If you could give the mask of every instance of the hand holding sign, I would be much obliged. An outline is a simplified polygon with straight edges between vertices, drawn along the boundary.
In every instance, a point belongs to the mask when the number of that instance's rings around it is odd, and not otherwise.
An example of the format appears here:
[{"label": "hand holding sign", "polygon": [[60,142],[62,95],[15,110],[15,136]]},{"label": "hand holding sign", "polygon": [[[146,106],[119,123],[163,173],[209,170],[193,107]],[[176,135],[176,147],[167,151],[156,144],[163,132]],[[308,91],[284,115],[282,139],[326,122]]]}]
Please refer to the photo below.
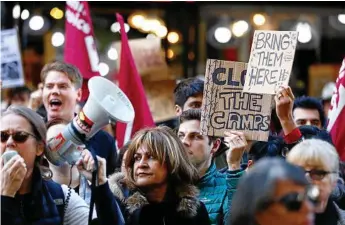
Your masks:
[{"label": "hand holding sign", "polygon": [[286,136],[288,134],[296,128],[296,125],[293,119],[292,111],[293,107],[294,96],[290,87],[289,86],[283,87],[285,86],[280,86],[275,97],[277,115],[282,126],[283,131]]},{"label": "hand holding sign", "polygon": [[298,32],[294,31],[255,31],[253,41],[245,83],[243,91],[253,93],[259,93],[274,94],[280,85],[288,85],[292,67],[297,41],[297,36]]},{"label": "hand holding sign", "polygon": [[240,165],[243,154],[246,149],[248,145],[248,143],[243,133],[234,131],[230,131],[228,132],[224,132],[225,137],[224,140],[225,144],[229,147],[229,149],[227,153],[227,157],[228,169],[231,170],[235,170],[240,169]]}]

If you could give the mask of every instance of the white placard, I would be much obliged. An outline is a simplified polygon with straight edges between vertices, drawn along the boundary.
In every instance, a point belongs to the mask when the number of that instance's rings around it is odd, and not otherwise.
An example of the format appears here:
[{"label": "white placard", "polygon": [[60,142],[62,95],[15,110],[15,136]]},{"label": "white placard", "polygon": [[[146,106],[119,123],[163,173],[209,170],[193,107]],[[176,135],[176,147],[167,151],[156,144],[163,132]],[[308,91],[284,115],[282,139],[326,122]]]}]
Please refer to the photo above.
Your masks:
[{"label": "white placard", "polygon": [[250,57],[248,64],[247,73],[245,83],[243,90],[245,92],[264,94],[274,94],[279,86],[284,85],[284,86],[288,85],[291,73],[295,52],[297,43],[298,31],[268,31],[256,30],[254,34]]},{"label": "white placard", "polygon": [[9,88],[14,87],[21,86],[25,85],[22,65],[21,56],[21,52],[19,46],[17,34],[17,31],[14,27],[13,29],[1,30],[1,72],[2,88]]}]

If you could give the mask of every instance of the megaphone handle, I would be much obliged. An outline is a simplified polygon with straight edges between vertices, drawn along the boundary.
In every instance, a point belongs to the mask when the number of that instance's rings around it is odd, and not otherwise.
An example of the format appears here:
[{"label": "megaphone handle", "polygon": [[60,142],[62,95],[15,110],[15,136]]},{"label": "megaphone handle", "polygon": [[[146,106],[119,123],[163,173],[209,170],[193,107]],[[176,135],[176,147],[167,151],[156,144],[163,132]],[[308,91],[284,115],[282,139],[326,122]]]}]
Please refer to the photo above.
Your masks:
[{"label": "megaphone handle", "polygon": [[89,218],[88,224],[90,225],[92,220],[93,213],[94,203],[95,194],[94,193],[95,187],[99,185],[98,182],[98,161],[95,152],[94,153],[93,149],[88,150],[90,151],[95,163],[95,169],[92,173],[91,193],[90,205]]}]

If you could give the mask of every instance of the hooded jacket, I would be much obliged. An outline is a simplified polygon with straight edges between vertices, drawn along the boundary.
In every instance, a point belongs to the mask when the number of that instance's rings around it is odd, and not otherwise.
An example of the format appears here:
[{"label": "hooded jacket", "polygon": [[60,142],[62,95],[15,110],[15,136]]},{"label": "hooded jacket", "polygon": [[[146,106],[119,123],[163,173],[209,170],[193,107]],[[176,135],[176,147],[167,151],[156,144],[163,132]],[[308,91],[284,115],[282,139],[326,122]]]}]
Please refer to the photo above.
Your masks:
[{"label": "hooded jacket", "polygon": [[137,188],[126,188],[124,174],[122,173],[116,173],[111,175],[108,180],[110,188],[118,202],[120,203],[122,212],[126,219],[126,224],[137,225],[155,224],[160,225],[170,225],[174,224],[183,225],[206,225],[210,224],[207,211],[203,203],[196,199],[198,192],[196,187],[192,185],[185,185],[177,188],[165,197],[164,201],[160,203],[150,203],[144,195]]}]

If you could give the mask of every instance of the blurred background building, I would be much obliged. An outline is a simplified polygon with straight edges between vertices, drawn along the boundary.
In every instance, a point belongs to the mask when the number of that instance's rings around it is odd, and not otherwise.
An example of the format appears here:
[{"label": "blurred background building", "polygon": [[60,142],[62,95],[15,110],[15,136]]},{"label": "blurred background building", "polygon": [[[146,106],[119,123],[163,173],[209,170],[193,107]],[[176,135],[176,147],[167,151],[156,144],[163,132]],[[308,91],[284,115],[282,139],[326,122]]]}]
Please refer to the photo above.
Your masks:
[{"label": "blurred background building", "polygon": [[[161,1],[135,2],[120,2],[116,1],[106,2],[91,1],[89,5],[95,33],[97,47],[100,59],[100,73],[111,80],[118,69],[120,52],[119,45],[120,38],[119,26],[115,18],[115,12],[121,13],[127,22],[126,29],[138,69],[142,78],[151,108],[169,108],[167,111],[155,116],[156,121],[164,120],[171,115],[172,93],[176,81],[182,78],[198,76],[204,77],[206,58],[248,62],[251,46],[252,36],[255,30],[299,30],[298,47],[295,56],[291,85],[296,95],[305,95],[320,96],[323,85],[330,81],[335,81],[342,60],[345,55],[345,6],[343,2],[300,2],[203,2],[189,1],[183,2]],[[22,57],[25,80],[29,87],[35,89],[39,81],[39,74],[44,64],[54,59],[63,59],[65,12],[65,2],[41,2],[37,1],[5,2],[1,1],[1,29],[18,28],[22,53]],[[159,56],[153,54],[158,48],[165,59],[164,65],[158,60]],[[155,40],[146,44],[145,39]],[[160,100],[155,100],[159,94]]]}]

